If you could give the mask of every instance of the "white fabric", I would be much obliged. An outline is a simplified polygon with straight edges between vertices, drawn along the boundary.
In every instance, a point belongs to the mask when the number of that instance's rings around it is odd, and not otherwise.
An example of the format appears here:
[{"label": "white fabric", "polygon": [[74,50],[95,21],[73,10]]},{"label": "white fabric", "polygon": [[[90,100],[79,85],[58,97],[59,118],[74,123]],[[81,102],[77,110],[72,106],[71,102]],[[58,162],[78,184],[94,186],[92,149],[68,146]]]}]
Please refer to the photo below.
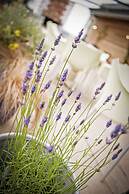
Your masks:
[{"label": "white fabric", "polygon": [[[113,60],[111,68],[107,79],[106,86],[104,87],[102,95],[100,99],[96,105],[96,109],[97,108],[103,103],[107,96],[111,95],[109,94],[117,95],[121,90],[121,95],[119,100],[113,108],[112,110],[104,112],[104,114],[112,119],[117,122],[123,123],[123,124],[127,123],[127,121],[129,114],[129,93],[126,89],[129,84],[129,67],[119,63],[119,60],[115,59],[117,60]],[[106,105],[106,108],[110,108],[111,106],[110,102],[109,104]],[[125,69],[123,68],[126,68],[127,73],[125,73]]]},{"label": "white fabric", "polygon": [[97,66],[100,62],[100,57],[102,52],[98,49],[97,49],[94,47],[89,46],[89,45],[85,43],[87,42],[82,41],[74,51],[72,55],[69,60],[69,62],[72,66],[74,68],[78,70],[82,70],[85,69],[85,71],[89,69],[90,68]]}]

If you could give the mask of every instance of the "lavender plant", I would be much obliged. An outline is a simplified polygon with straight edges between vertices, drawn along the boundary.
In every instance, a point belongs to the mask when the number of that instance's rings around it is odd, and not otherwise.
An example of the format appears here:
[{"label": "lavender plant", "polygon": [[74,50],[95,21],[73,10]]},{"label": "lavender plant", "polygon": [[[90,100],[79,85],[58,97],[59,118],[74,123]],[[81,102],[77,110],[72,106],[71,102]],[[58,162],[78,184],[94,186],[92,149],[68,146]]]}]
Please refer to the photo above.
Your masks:
[{"label": "lavender plant", "polygon": [[[62,35],[59,35],[53,44],[49,51],[42,51],[43,49],[44,40],[41,41],[34,54],[34,59],[28,67],[22,86],[22,92],[24,96],[23,100],[17,111],[15,119],[12,128],[15,126],[16,130],[15,136],[11,138],[11,133],[9,133],[8,139],[1,150],[0,171],[0,193],[7,194],[18,194],[16,193],[25,194],[72,194],[79,190],[84,189],[89,180],[103,168],[118,157],[122,151],[119,141],[120,136],[126,133],[129,126],[129,122],[125,125],[119,124],[114,127],[112,125],[112,120],[107,121],[103,129],[90,145],[86,145],[83,149],[80,150],[78,145],[84,140],[88,139],[87,134],[94,122],[99,116],[108,103],[110,103],[112,108],[120,98],[121,92],[120,92],[115,96],[109,95],[98,109],[97,111],[93,109],[95,101],[106,83],[103,83],[97,88],[92,99],[85,107],[81,100],[81,93],[76,94],[76,92],[65,88],[65,82],[68,76],[68,71],[67,64],[70,57],[80,42],[83,31],[83,29],[73,41],[70,52],[59,73],[58,79],[54,84],[52,78],[46,76],[54,64],[56,58],[55,53],[56,48],[60,43]],[[38,120],[32,128],[31,123],[35,109],[35,107],[38,107],[41,113],[41,119]],[[107,130],[112,127],[112,131],[108,137],[104,135]],[[44,94],[49,93],[48,102],[44,102]],[[29,139],[27,135],[30,127],[31,129],[32,135]],[[94,150],[94,153],[90,153]],[[74,179],[74,174],[76,175]]]}]

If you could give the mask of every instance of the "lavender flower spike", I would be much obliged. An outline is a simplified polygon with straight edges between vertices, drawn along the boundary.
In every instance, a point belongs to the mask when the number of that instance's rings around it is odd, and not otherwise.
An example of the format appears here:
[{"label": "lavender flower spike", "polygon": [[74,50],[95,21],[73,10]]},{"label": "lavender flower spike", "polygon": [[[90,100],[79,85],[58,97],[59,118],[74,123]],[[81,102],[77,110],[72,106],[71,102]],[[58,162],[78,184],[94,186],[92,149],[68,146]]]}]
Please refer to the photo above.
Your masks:
[{"label": "lavender flower spike", "polygon": [[54,46],[58,46],[62,36],[62,32],[56,39],[54,42]]},{"label": "lavender flower spike", "polygon": [[48,81],[44,87],[43,91],[44,90],[47,90],[51,85],[51,81]]},{"label": "lavender flower spike", "polygon": [[76,48],[78,43],[80,43],[81,38],[83,34],[83,30],[85,29],[82,29],[79,33],[77,37],[75,37],[73,44],[72,42],[72,47],[75,48]]},{"label": "lavender flower spike", "polygon": [[43,49],[43,43],[44,45],[45,38],[43,38],[39,44],[36,49],[38,50],[36,51],[41,51],[42,47]]},{"label": "lavender flower spike", "polygon": [[24,119],[24,122],[25,126],[28,126],[30,122],[30,117],[32,116],[27,117],[29,118]]},{"label": "lavender flower spike", "polygon": [[47,144],[46,142],[45,147],[48,152],[52,152],[54,148],[53,146],[48,143]]},{"label": "lavender flower spike", "polygon": [[117,153],[116,153],[112,156],[112,160],[115,160],[119,155],[122,151],[122,149],[123,148],[119,149]]},{"label": "lavender flower spike", "polygon": [[57,115],[56,120],[57,121],[61,118],[62,112],[61,112]]},{"label": "lavender flower spike", "polygon": [[121,124],[117,124],[119,125],[116,125],[114,129],[111,133],[111,137],[112,139],[118,136],[121,132],[122,125]]},{"label": "lavender flower spike", "polygon": [[40,103],[40,109],[43,109],[45,105],[45,102],[41,102],[43,103]]},{"label": "lavender flower spike", "polygon": [[33,94],[35,92],[36,88],[35,84],[33,87],[32,85],[31,92]]},{"label": "lavender flower spike", "polygon": [[27,81],[31,79],[33,74],[32,75],[32,70],[27,70],[25,77],[25,81]]},{"label": "lavender flower spike", "polygon": [[41,59],[43,63],[44,60],[47,56],[48,52],[46,51],[45,51],[42,56]]},{"label": "lavender flower spike", "polygon": [[68,73],[68,69],[66,69],[63,73],[61,77],[61,81],[64,82],[66,80]]},{"label": "lavender flower spike", "polygon": [[121,95],[121,92],[119,92],[115,98],[115,101],[118,101]]},{"label": "lavender flower spike", "polygon": [[26,83],[23,83],[22,88],[22,92],[24,96],[27,92],[28,86]]},{"label": "lavender flower spike", "polygon": [[64,90],[61,90],[61,93],[60,91],[57,97],[57,99],[59,99],[63,96]]},{"label": "lavender flower spike", "polygon": [[99,88],[101,91],[105,85],[105,82],[103,82]]},{"label": "lavender flower spike", "polygon": [[47,55],[47,53],[49,52],[45,51],[40,59],[38,64],[37,65],[38,68],[40,68]]},{"label": "lavender flower spike", "polygon": [[56,56],[54,56],[50,61],[49,66],[51,66],[54,62],[56,60]]},{"label": "lavender flower spike", "polygon": [[98,96],[96,95],[100,94],[99,88],[97,88],[95,92],[95,96]]},{"label": "lavender flower spike", "polygon": [[113,141],[111,138],[106,137],[106,144],[110,145]]},{"label": "lavender flower spike", "polygon": [[65,122],[68,122],[70,118],[70,115],[67,115],[66,119],[65,117]]},{"label": "lavender flower spike", "polygon": [[76,100],[79,100],[81,96],[81,92],[76,96]]},{"label": "lavender flower spike", "polygon": [[111,95],[107,97],[103,104],[104,105],[111,100],[112,97],[112,93]]},{"label": "lavender flower spike", "polygon": [[75,111],[76,112],[78,112],[81,108],[81,103],[79,103],[76,108]]},{"label": "lavender flower spike", "polygon": [[115,153],[112,157],[112,160],[115,160],[118,156],[117,152],[116,155]]},{"label": "lavender flower spike", "polygon": [[41,76],[42,78],[42,72],[41,74],[40,70],[38,70],[36,76],[35,82],[37,83],[40,82]]},{"label": "lavender flower spike", "polygon": [[83,34],[84,29],[82,29],[79,33],[77,37],[76,36],[74,40],[75,44],[78,44],[79,43],[81,38]]},{"label": "lavender flower spike", "polygon": [[30,62],[29,69],[30,70],[32,71],[34,67],[34,62],[32,62],[31,64]]},{"label": "lavender flower spike", "polygon": [[112,124],[112,120],[109,120],[106,124],[106,128],[109,128]]},{"label": "lavender flower spike", "polygon": [[43,127],[46,122],[47,122],[48,118],[45,116],[44,116],[41,122],[40,127]]},{"label": "lavender flower spike", "polygon": [[72,95],[73,91],[71,90],[69,91],[67,96],[70,97]]},{"label": "lavender flower spike", "polygon": [[120,135],[121,134],[126,134],[127,132],[127,130],[125,126],[121,125]]},{"label": "lavender flower spike", "polygon": [[62,101],[61,106],[64,106],[67,100],[66,98]]}]

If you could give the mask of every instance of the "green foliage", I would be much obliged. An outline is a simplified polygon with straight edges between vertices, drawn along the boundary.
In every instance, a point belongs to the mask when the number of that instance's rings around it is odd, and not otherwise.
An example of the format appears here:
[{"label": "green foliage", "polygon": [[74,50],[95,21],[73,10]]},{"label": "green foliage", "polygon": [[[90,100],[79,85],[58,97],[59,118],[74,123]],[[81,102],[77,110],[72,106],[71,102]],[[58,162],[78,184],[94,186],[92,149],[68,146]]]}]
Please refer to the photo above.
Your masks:
[{"label": "green foliage", "polygon": [[33,49],[37,43],[38,43],[41,38],[42,34],[41,33],[41,29],[40,25],[33,16],[31,16],[29,12],[25,6],[19,3],[16,3],[16,2],[12,4],[8,6],[9,5],[5,5],[1,11],[0,18],[0,41],[2,41],[8,47],[12,49],[15,49],[19,47],[19,43],[20,44],[24,43],[27,47]]},{"label": "green foliage", "polygon": [[[66,181],[68,185],[68,182],[65,178],[65,174],[67,173],[67,178],[69,181],[69,183],[72,182],[71,175],[67,168],[66,169],[66,165],[62,159],[61,155],[58,155],[56,152],[48,153],[45,149],[42,144],[38,144],[38,146],[35,140],[31,140],[28,144],[28,141],[24,146],[24,150],[22,144],[23,140],[23,136],[19,136],[16,142],[14,141],[11,142],[9,150],[3,149],[7,151],[4,154],[4,166],[4,171],[3,176],[0,176],[1,178],[0,183],[1,181],[0,188],[0,193],[7,194],[33,194],[40,194],[38,193],[47,194],[45,193],[54,194],[60,194],[66,186]],[[2,161],[0,161],[0,175],[3,170],[3,166],[1,165]],[[68,177],[68,173],[69,174],[69,178]],[[17,146],[15,145],[18,144]]]}]

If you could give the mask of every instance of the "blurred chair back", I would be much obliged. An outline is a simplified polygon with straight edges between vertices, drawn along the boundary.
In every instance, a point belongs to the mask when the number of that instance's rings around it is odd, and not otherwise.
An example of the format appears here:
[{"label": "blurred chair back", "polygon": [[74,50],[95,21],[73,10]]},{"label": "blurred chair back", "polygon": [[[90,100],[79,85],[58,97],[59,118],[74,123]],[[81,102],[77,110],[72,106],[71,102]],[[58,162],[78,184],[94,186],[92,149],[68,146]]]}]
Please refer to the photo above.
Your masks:
[{"label": "blurred chair back", "polygon": [[88,70],[88,69],[99,65],[100,61],[100,57],[102,52],[94,47],[87,44],[85,43],[87,42],[81,41],[77,48],[74,51],[71,57],[70,58],[69,62],[72,66],[74,69],[81,70]]},{"label": "blurred chair back", "polygon": [[[112,109],[113,110],[104,112],[104,114],[112,119],[117,122],[120,122],[124,124],[126,123],[129,115],[129,66],[125,64],[120,64],[118,59],[114,59],[112,63],[111,69],[110,69],[107,80],[106,85],[100,98],[97,104],[96,105],[97,107],[101,105],[104,101],[108,95],[109,96],[110,94],[117,95],[121,90],[121,95],[119,100],[116,104]],[[112,106],[108,105],[107,106],[106,108],[110,108]]]}]

